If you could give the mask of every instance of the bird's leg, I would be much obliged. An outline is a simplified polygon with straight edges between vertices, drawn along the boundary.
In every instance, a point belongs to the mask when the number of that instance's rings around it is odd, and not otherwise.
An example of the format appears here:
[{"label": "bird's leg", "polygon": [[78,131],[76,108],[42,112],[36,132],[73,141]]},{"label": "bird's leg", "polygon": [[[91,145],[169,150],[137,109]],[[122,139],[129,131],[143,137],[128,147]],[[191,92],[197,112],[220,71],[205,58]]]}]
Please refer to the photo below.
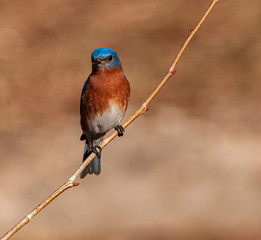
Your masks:
[{"label": "bird's leg", "polygon": [[125,131],[123,127],[121,125],[117,125],[114,129],[118,132],[118,136],[120,137],[123,136],[124,131]]},{"label": "bird's leg", "polygon": [[96,155],[100,160],[101,156],[100,151],[103,149],[98,145],[94,146],[92,146],[91,149],[92,152],[96,154]]}]

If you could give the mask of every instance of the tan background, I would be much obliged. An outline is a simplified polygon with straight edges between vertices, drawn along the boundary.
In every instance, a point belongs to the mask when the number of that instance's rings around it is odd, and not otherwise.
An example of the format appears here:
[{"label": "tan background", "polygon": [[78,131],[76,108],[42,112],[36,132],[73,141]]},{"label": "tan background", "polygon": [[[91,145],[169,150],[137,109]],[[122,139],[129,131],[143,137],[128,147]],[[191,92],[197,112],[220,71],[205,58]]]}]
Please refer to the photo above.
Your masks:
[{"label": "tan background", "polygon": [[[124,137],[113,142],[103,151],[102,174],[98,177],[92,175],[80,182],[80,186],[64,193],[12,239],[174,239],[178,240],[211,239],[261,239],[261,186],[260,137],[261,127],[260,101],[261,49],[260,40],[261,5],[259,0],[245,1],[225,1],[221,0],[187,50],[177,68],[177,74],[170,80],[150,106],[150,111],[128,128]],[[81,162],[83,145],[79,140],[81,133],[79,122],[79,99],[82,86],[91,69],[90,54],[97,47],[105,46],[115,49],[120,56],[124,70],[132,87],[131,100],[126,116],[130,116],[140,105],[166,73],[171,63],[187,36],[209,5],[211,1],[201,0],[100,1],[72,0],[33,1],[2,0],[0,4],[0,160],[0,234],[4,233],[49,194],[65,181]]]}]

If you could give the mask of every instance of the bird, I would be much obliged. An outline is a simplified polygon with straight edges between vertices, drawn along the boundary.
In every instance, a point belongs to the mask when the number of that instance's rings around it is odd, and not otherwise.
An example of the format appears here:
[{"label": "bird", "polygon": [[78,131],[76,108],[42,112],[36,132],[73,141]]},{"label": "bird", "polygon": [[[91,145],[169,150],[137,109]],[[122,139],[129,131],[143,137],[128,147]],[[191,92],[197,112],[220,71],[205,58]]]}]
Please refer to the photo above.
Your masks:
[{"label": "bird", "polygon": [[123,136],[124,128],[119,124],[125,113],[127,108],[130,95],[130,85],[123,71],[119,57],[115,51],[106,47],[101,47],[94,50],[91,55],[92,71],[85,82],[82,90],[80,102],[80,121],[82,133],[80,140],[85,140],[85,143],[83,157],[83,162],[93,151],[96,155],[95,157],[80,174],[80,178],[84,178],[88,174],[92,174],[99,175],[101,171],[101,149],[98,144],[103,140],[104,135],[113,128],[118,131],[118,136]]}]

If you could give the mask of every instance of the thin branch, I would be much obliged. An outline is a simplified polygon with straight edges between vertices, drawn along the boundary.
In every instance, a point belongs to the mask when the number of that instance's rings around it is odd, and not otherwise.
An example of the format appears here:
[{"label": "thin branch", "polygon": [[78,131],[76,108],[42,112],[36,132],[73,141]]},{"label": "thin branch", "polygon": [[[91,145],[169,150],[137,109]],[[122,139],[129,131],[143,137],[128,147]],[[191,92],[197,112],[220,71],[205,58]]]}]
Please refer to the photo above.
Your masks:
[{"label": "thin branch", "polygon": [[[49,196],[42,202],[5,234],[0,240],[5,240],[9,239],[18,231],[25,225],[37,214],[50,203],[62,193],[66,190],[80,184],[74,182],[84,168],[92,161],[96,154],[92,153],[77,169],[69,179],[65,183]],[[214,0],[198,24],[195,28],[190,34],[173,62],[168,72],[158,86],[136,112],[122,125],[124,129],[128,127],[133,121],[148,110],[148,105],[158,93],[164,85],[168,80],[168,79],[174,75],[176,71],[174,69],[182,56],[189,43],[201,26],[213,8],[219,0]],[[111,135],[101,142],[100,147],[102,149],[116,137],[117,137],[117,131],[114,131]]]}]

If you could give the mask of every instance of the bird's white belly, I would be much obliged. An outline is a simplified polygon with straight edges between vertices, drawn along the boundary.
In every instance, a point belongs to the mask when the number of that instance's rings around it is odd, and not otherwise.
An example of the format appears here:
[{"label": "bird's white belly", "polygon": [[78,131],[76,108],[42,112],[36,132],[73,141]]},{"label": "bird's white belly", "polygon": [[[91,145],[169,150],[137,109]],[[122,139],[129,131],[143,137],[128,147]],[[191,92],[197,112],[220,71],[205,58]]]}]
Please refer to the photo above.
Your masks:
[{"label": "bird's white belly", "polygon": [[107,110],[102,113],[98,113],[91,121],[89,121],[88,125],[90,132],[97,134],[104,134],[109,131],[117,125],[118,125],[122,118],[124,114],[124,113],[114,102],[110,102],[109,107]]}]

